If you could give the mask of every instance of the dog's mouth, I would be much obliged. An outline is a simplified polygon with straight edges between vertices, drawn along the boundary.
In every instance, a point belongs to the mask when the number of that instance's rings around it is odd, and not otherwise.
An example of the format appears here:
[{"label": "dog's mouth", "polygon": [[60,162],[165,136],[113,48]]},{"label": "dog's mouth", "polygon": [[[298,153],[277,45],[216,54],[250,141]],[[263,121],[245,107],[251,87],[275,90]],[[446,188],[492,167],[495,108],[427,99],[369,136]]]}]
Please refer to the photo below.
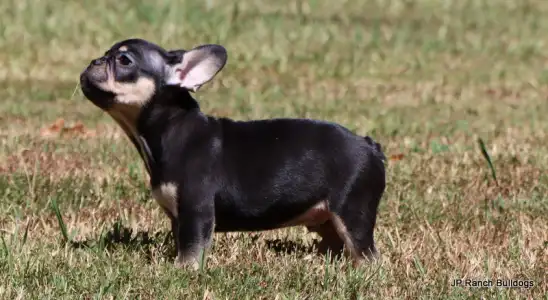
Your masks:
[{"label": "dog's mouth", "polygon": [[106,110],[113,105],[115,96],[115,94],[111,92],[105,91],[100,88],[91,80],[87,76],[83,75],[80,81],[81,89],[85,97],[89,100],[94,104],[102,109]]},{"label": "dog's mouth", "polygon": [[110,73],[109,75],[107,71],[108,65],[99,66],[95,66],[90,64],[80,75],[80,83],[81,89],[85,97],[93,103],[99,107],[106,110],[113,105],[116,94],[110,91],[108,91],[102,88],[101,85],[108,80]]}]

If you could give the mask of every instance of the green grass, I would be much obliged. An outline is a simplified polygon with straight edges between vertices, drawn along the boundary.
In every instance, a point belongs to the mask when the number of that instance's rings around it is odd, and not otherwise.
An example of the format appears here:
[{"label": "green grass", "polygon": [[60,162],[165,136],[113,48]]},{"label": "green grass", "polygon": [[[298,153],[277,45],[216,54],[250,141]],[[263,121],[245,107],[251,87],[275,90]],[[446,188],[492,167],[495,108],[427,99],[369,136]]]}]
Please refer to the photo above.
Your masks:
[{"label": "green grass", "polygon": [[[5,0],[0,2],[0,265],[0,299],[16,299],[432,299],[548,299],[548,135],[548,67],[548,1],[529,0],[303,1],[156,1],[67,1]],[[376,237],[383,261],[354,270],[345,259],[327,264],[324,258],[308,253],[315,236],[302,228],[250,233],[217,234],[202,273],[174,269],[167,219],[150,196],[144,167],[138,155],[112,120],[86,100],[76,86],[81,69],[117,41],[131,37],[143,37],[169,48],[189,48],[204,43],[222,43],[229,51],[229,62],[220,75],[195,95],[206,113],[243,120],[276,117],[310,117],[338,122],[360,134],[369,134],[383,145],[387,156],[400,156],[387,164],[388,187],[380,207]],[[533,280],[532,289],[450,287],[456,278]],[[68,125],[80,122],[95,135],[45,136],[42,130],[62,117]],[[485,155],[477,140],[484,142]]]}]

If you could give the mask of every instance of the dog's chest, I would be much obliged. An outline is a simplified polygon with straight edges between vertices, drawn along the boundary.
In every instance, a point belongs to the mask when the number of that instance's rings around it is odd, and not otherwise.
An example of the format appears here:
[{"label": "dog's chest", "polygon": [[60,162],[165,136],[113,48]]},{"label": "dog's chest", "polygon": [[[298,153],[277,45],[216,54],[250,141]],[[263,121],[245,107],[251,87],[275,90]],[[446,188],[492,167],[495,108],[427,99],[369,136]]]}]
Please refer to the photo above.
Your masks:
[{"label": "dog's chest", "polygon": [[177,186],[173,183],[163,183],[155,187],[152,191],[152,196],[163,209],[173,217],[177,217],[178,213],[177,206],[178,208],[177,201]]}]

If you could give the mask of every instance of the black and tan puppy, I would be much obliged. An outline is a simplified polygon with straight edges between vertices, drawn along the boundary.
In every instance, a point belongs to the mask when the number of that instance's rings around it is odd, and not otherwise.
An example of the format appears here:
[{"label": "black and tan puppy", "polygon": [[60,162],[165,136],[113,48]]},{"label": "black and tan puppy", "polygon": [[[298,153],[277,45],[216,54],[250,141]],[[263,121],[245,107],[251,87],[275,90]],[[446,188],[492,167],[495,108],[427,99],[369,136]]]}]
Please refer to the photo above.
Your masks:
[{"label": "black and tan puppy", "polygon": [[214,77],[224,66],[227,60],[226,49],[219,45],[204,45],[188,50],[168,51],[150,42],[139,39],[129,39],[116,44],[101,57],[93,60],[80,77],[82,91],[91,102],[112,116],[126,133],[141,155],[149,173],[153,196],[171,219],[177,253],[176,266],[196,265],[199,253],[210,245],[213,232],[244,231],[256,231],[302,225],[322,236],[319,248],[340,254],[344,247],[356,263],[376,255],[373,235],[378,205],[385,188],[384,156],[379,145],[368,137],[357,136],[340,125],[310,119],[282,119],[238,121],[204,115],[189,91],[195,92]]}]

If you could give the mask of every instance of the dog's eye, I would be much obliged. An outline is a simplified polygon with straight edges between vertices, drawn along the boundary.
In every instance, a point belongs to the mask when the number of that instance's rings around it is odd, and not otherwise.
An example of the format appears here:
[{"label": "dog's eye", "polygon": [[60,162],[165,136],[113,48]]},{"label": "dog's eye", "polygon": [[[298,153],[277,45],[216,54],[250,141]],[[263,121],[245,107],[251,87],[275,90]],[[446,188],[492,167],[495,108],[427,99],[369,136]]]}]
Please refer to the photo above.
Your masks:
[{"label": "dog's eye", "polygon": [[118,63],[124,66],[128,66],[129,65],[133,62],[132,61],[128,56],[128,55],[122,53],[118,55],[117,58]]}]

